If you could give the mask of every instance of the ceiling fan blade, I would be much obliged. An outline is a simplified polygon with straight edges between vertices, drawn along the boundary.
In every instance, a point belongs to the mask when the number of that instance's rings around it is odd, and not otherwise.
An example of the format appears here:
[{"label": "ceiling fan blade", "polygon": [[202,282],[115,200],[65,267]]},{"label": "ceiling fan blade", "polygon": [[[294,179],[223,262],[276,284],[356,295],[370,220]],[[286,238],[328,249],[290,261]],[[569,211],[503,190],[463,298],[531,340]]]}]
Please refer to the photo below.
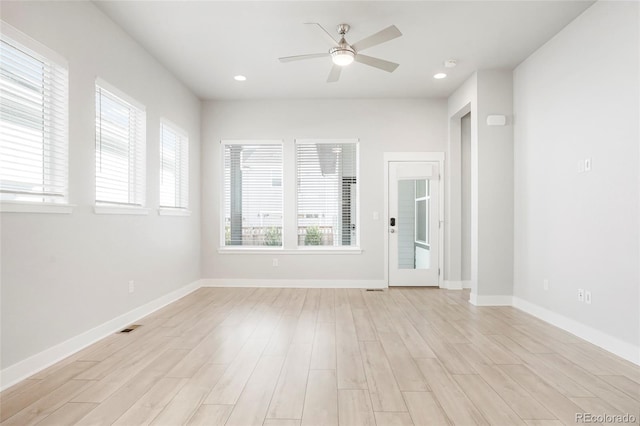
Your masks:
[{"label": "ceiling fan blade", "polygon": [[331,70],[327,79],[327,83],[337,82],[339,79],[341,73],[342,67],[334,64]]},{"label": "ceiling fan blade", "polygon": [[283,57],[279,58],[280,63],[281,62],[288,62],[300,60],[310,59],[330,56],[330,53],[318,53],[316,54],[297,55],[295,56]]},{"label": "ceiling fan blade", "polygon": [[352,45],[353,48],[358,52],[374,46],[378,45],[396,38],[402,36],[402,34],[399,30],[394,24],[370,36],[363,39]]},{"label": "ceiling fan blade", "polygon": [[318,23],[313,22],[309,22],[304,24],[309,25],[315,25],[321,29],[323,35],[332,48],[338,45],[338,41],[334,39],[334,38],[323,26]]},{"label": "ceiling fan blade", "polygon": [[373,57],[357,53],[355,57],[355,61],[389,72],[393,72],[399,65],[399,64],[392,62]]}]

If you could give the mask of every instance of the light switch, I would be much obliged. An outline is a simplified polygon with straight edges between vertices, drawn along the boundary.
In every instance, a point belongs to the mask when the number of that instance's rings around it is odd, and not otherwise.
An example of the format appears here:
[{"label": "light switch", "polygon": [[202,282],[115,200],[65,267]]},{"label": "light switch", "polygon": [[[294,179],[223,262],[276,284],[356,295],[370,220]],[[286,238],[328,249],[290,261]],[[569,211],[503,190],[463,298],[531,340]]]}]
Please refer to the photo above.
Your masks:
[{"label": "light switch", "polygon": [[376,211],[374,211],[373,214],[373,220],[379,220],[379,213]]}]

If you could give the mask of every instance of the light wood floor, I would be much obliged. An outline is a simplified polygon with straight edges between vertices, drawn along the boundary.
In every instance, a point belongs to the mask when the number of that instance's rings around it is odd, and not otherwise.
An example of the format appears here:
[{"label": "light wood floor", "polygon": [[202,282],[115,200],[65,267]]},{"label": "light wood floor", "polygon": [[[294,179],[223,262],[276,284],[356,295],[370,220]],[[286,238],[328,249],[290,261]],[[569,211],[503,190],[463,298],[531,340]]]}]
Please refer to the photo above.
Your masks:
[{"label": "light wood floor", "polygon": [[469,293],[430,289],[396,289],[375,292],[353,289],[295,289],[203,288],[138,322],[143,326],[129,334],[115,334],[1,393],[0,421],[5,425],[69,425],[73,424],[118,425],[321,425],[442,425],[446,424],[541,425],[575,424],[576,412],[613,415],[629,413],[640,419],[640,368],[510,307],[475,307],[465,301]]}]

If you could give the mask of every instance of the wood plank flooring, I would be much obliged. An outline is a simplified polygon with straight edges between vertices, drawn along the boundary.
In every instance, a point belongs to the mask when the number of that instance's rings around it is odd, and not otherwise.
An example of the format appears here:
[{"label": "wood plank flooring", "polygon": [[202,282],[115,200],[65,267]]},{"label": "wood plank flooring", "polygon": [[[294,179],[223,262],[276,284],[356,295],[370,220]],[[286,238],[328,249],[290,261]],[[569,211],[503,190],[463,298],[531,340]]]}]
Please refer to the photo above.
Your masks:
[{"label": "wood plank flooring", "polygon": [[555,327],[510,307],[475,307],[467,302],[468,293],[435,289],[395,288],[379,292],[351,289],[203,288],[137,322],[143,326],[128,334],[115,334],[0,393],[0,421],[2,425],[255,425],[275,426],[340,425],[345,426],[428,425],[549,425],[576,424],[577,413],[614,416],[628,414],[640,420],[640,368]]}]

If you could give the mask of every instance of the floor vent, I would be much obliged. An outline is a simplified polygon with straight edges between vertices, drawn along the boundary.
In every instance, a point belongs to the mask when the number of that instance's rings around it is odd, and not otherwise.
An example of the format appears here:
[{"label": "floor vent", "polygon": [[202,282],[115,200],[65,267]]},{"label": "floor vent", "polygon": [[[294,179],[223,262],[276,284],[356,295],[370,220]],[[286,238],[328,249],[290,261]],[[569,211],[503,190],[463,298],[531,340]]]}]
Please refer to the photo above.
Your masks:
[{"label": "floor vent", "polygon": [[126,328],[122,329],[124,330],[119,331],[119,333],[129,333],[133,331],[142,325],[131,325]]},{"label": "floor vent", "polygon": [[367,292],[371,292],[376,291],[382,292],[384,290],[382,289],[366,289]]}]

